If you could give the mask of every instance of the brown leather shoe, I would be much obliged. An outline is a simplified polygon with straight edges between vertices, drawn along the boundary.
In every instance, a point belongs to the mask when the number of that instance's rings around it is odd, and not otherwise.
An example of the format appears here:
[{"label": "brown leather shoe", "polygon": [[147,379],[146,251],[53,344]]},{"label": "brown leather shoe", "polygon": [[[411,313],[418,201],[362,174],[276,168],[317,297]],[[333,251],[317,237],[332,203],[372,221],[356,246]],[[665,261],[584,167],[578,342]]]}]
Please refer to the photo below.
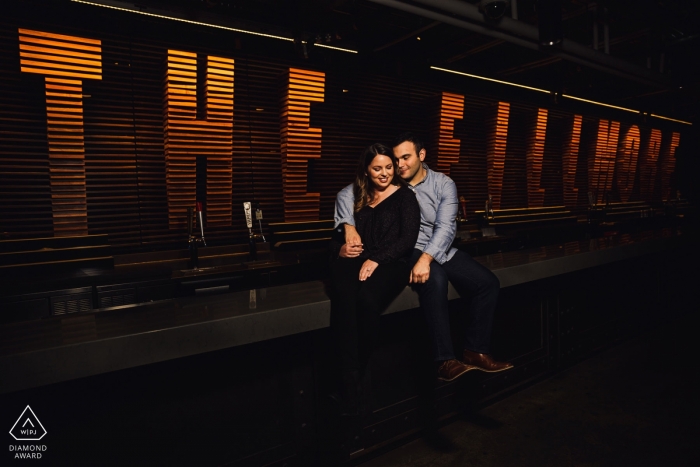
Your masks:
[{"label": "brown leather shoe", "polygon": [[452,381],[454,380],[468,371],[476,369],[474,366],[467,365],[456,359],[450,359],[442,362],[438,368],[437,375],[438,379],[444,381]]},{"label": "brown leather shoe", "polygon": [[463,362],[468,365],[485,372],[499,372],[513,368],[513,364],[506,362],[498,362],[492,359],[491,355],[472,352],[474,351],[464,350],[463,357]]}]

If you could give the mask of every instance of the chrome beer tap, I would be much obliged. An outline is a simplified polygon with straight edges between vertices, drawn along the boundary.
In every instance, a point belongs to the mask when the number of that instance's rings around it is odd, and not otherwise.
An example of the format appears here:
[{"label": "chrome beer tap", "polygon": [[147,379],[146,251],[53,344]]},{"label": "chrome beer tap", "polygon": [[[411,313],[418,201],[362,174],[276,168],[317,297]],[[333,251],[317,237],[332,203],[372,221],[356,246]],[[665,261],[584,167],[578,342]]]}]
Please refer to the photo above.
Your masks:
[{"label": "chrome beer tap", "polygon": [[260,233],[259,235],[254,232],[253,221],[253,211],[252,213],[253,206],[251,202],[244,202],[243,205],[246,219],[246,223],[249,233],[249,248],[251,261],[257,260],[257,253],[256,238],[262,238],[263,242],[266,242],[264,235],[262,232],[262,226],[261,222],[262,218],[262,212],[260,209],[256,209],[255,216],[259,223]]},{"label": "chrome beer tap", "polygon": [[187,207],[188,242],[188,246],[190,253],[190,269],[198,269],[198,245],[201,241],[203,247],[207,245],[204,237],[202,202],[196,202],[196,221],[199,225],[200,231],[200,235],[199,239],[194,233],[194,224],[195,220],[194,209],[191,207]]},{"label": "chrome beer tap", "polygon": [[196,203],[197,211],[197,221],[199,225],[200,229],[200,239],[201,241],[203,246],[207,246],[206,243],[204,236],[203,217],[203,212],[202,205],[201,201]]},{"label": "chrome beer tap", "polygon": [[255,235],[253,229],[252,210],[252,206],[250,202],[245,202],[243,203],[246,220],[246,224],[249,231],[249,246],[250,260],[253,261],[257,260],[257,250],[255,242]]}]

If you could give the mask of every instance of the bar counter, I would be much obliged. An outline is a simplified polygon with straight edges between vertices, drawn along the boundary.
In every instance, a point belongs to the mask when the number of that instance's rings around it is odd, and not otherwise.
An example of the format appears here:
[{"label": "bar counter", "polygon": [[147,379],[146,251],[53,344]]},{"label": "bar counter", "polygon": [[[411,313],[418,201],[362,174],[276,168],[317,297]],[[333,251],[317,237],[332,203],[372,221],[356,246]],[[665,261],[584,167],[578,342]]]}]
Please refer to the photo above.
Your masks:
[{"label": "bar counter", "polygon": [[[324,283],[319,280],[213,295],[182,297],[29,321],[0,325],[0,374],[13,376],[0,379],[0,393],[6,393],[204,353],[322,329],[329,326],[330,304]],[[690,246],[695,236],[689,231],[666,228],[635,233],[551,245],[543,247],[479,256],[475,259],[492,270],[500,280],[502,288],[508,288],[612,263],[658,254],[677,253]],[[398,313],[419,307],[418,294],[408,286],[388,308],[386,314]],[[450,285],[450,300],[460,298]]]}]

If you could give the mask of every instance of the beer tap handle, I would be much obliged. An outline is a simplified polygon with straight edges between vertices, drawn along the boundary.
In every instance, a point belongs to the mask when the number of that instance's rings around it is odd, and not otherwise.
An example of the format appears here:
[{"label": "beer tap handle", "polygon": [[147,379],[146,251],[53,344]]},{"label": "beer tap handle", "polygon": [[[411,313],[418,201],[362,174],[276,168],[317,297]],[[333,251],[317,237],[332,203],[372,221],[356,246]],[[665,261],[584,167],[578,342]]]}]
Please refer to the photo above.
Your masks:
[{"label": "beer tap handle", "polygon": [[253,226],[252,213],[252,206],[250,202],[245,202],[243,203],[247,227],[249,230],[250,235],[253,235],[252,230]]},{"label": "beer tap handle", "polygon": [[253,223],[252,204],[249,202],[245,202],[243,203],[246,220],[246,224],[249,231],[249,237],[250,261],[257,261],[257,249],[255,241],[255,235],[253,229]]},{"label": "beer tap handle", "polygon": [[265,239],[262,227],[262,223],[261,222],[263,218],[263,214],[261,209],[259,209],[259,205],[256,203],[255,217],[258,222],[259,226],[260,237],[262,238],[262,241],[266,243],[266,239]]},{"label": "beer tap handle", "polygon": [[196,204],[197,208],[197,222],[199,223],[201,239],[203,246],[206,246],[206,243],[204,235],[203,218],[202,208],[202,204],[201,202],[197,202]]}]

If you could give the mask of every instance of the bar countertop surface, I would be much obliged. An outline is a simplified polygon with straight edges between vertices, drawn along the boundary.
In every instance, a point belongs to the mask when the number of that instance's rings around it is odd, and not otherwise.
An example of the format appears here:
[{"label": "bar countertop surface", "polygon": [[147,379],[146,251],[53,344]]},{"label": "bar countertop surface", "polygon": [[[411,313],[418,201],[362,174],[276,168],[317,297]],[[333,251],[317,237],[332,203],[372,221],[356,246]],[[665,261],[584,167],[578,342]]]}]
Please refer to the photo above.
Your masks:
[{"label": "bar countertop surface", "polygon": [[[330,302],[323,281],[313,281],[280,286],[208,296],[184,297],[30,321],[11,323],[0,326],[0,373],[13,376],[1,378],[0,393],[4,393],[217,350],[311,331],[328,327],[330,319]],[[504,288],[618,261],[671,250],[691,242],[692,235],[670,229],[651,231],[556,244],[544,247],[479,256],[475,259],[492,270]],[[386,314],[419,307],[417,294],[408,286],[390,306]],[[460,297],[450,285],[450,299]]]}]

